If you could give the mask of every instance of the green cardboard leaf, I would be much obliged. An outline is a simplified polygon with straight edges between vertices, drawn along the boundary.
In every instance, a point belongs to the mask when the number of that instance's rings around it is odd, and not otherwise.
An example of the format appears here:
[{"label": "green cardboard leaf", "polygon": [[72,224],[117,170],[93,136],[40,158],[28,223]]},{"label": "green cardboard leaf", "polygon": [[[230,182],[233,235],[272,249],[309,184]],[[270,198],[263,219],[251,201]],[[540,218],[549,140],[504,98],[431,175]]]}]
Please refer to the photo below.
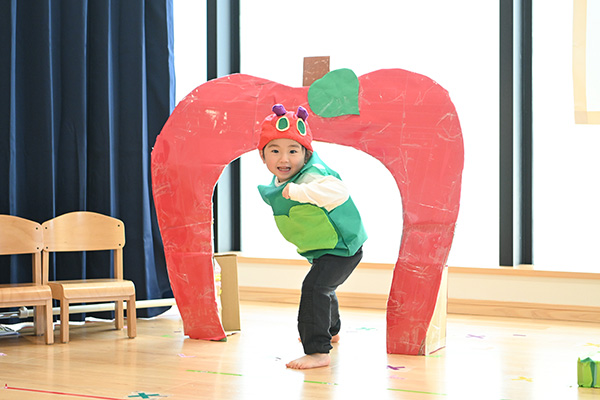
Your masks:
[{"label": "green cardboard leaf", "polygon": [[339,69],[330,72],[320,79],[315,81],[310,87],[308,91],[308,100],[311,110],[316,114],[324,118],[328,118],[345,115],[359,115],[358,99],[359,87],[358,79],[355,73],[349,69]]}]

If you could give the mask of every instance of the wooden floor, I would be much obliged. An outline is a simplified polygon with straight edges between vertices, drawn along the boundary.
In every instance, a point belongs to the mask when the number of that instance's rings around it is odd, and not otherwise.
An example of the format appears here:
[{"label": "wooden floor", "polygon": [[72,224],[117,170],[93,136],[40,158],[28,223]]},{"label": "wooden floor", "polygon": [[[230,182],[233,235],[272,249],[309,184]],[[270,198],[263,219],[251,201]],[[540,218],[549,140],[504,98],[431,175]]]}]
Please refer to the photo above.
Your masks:
[{"label": "wooden floor", "polygon": [[89,322],[71,327],[71,343],[44,345],[42,337],[31,336],[31,328],[22,329],[19,336],[0,337],[0,400],[24,399],[52,400],[73,399],[362,399],[368,400],[391,399],[541,399],[600,399],[600,389],[578,388],[576,375],[577,357],[600,352],[600,326],[588,323],[562,323],[517,319],[472,317],[448,315],[447,347],[429,356],[386,355],[385,338],[385,314],[382,310],[342,309],[343,328],[341,342],[334,347],[331,367],[305,371],[287,370],[284,363],[303,354],[296,333],[296,307],[291,305],[243,302],[242,307],[242,332],[229,337],[227,342],[211,342],[187,339],[183,334],[181,320],[175,308],[155,319],[138,319],[138,338],[128,339],[125,331],[114,331],[110,322]]}]

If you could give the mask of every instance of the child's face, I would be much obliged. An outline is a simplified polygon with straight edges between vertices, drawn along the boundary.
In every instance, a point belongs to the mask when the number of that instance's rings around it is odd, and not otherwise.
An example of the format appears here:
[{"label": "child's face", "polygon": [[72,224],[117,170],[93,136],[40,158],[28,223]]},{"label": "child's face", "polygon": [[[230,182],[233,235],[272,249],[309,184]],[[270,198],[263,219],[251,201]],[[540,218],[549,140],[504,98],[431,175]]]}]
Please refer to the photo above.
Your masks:
[{"label": "child's face", "polygon": [[291,139],[283,138],[271,140],[264,148],[261,157],[269,170],[272,173],[278,178],[279,182],[284,182],[290,179],[301,170],[305,163],[305,148],[297,142]]}]

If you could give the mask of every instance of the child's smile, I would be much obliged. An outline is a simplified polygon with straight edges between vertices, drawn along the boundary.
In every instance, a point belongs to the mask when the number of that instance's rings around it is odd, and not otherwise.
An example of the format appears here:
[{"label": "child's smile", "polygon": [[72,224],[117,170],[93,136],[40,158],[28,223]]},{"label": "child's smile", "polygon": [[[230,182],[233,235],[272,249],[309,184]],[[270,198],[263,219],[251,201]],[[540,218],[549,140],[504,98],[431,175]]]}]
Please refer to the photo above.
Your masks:
[{"label": "child's smile", "polygon": [[265,146],[261,156],[269,171],[275,175],[280,183],[289,180],[301,170],[305,163],[305,151],[304,147],[294,140],[285,138],[281,138],[272,140]]}]

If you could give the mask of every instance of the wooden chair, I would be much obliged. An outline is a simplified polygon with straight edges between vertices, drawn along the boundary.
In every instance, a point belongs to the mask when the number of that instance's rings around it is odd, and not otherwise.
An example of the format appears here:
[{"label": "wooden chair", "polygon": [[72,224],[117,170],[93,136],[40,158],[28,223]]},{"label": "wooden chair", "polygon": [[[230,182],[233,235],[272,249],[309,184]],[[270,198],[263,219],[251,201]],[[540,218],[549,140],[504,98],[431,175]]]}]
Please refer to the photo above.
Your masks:
[{"label": "wooden chair", "polygon": [[[87,303],[115,301],[115,326],[118,330],[123,329],[124,323],[123,301],[127,301],[127,333],[130,338],[134,338],[136,334],[136,317],[135,288],[132,281],[123,279],[123,248],[125,244],[125,236],[124,223],[116,218],[92,212],[71,212],[57,217],[43,223],[44,245],[43,251],[44,281],[50,286],[53,298],[60,301],[60,333],[61,341],[65,343],[69,341],[69,305],[73,303]],[[101,251],[112,250],[113,256],[113,277],[104,279],[91,279],[52,281],[48,281],[49,254],[55,252],[68,252]],[[61,265],[56,265],[57,271]]]},{"label": "wooden chair", "polygon": [[24,306],[34,306],[34,328],[36,336],[45,334],[46,344],[54,343],[52,308],[52,296],[50,288],[43,284],[41,258],[43,243],[42,227],[39,223],[15,216],[5,215],[0,215],[0,255],[32,254],[32,282],[12,284],[0,284],[0,308]]}]

